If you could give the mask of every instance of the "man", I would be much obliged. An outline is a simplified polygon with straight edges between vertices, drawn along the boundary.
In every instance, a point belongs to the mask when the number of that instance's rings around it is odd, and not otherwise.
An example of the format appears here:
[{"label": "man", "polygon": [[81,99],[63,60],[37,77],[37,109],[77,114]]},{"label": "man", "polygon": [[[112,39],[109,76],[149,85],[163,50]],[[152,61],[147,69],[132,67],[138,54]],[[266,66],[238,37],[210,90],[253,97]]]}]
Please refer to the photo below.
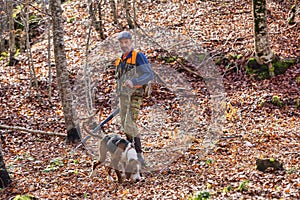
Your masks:
[{"label": "man", "polygon": [[143,98],[146,89],[149,82],[154,78],[154,74],[148,61],[145,55],[141,52],[139,52],[133,48],[133,42],[131,33],[127,31],[124,31],[118,34],[118,39],[120,47],[123,53],[121,57],[116,60],[116,77],[118,81],[117,86],[117,92],[119,96],[121,124],[126,136],[129,141],[133,142],[135,148],[138,154],[138,158],[141,163],[145,166],[145,162],[142,155],[141,136],[138,131],[136,123]]}]

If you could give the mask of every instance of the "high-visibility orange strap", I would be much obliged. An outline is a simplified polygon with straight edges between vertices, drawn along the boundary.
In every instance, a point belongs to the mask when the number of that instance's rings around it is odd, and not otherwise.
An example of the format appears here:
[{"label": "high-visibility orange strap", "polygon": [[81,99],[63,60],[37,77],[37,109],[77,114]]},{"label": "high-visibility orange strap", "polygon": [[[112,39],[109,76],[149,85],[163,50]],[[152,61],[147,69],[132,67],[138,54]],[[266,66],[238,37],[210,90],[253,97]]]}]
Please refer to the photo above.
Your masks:
[{"label": "high-visibility orange strap", "polygon": [[136,60],[138,52],[139,51],[133,50],[132,53],[131,57],[127,60],[127,63],[133,65],[137,64],[136,63]]},{"label": "high-visibility orange strap", "polygon": [[[134,65],[136,64],[136,60],[138,52],[137,50],[133,50],[132,53],[131,57],[127,59],[126,63],[129,64]],[[121,60],[121,58],[117,58],[117,60],[115,62],[115,66],[118,66],[120,64]]]},{"label": "high-visibility orange strap", "polygon": [[117,67],[120,63],[121,62],[121,58],[117,58],[115,62],[115,66]]}]

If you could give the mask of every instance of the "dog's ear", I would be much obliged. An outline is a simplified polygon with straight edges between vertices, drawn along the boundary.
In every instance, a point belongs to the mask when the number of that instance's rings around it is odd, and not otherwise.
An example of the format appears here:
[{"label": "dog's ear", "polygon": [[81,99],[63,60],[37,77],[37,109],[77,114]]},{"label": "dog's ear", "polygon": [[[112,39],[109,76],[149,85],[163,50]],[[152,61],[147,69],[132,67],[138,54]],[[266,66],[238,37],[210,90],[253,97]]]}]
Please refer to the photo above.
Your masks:
[{"label": "dog's ear", "polygon": [[120,138],[120,140],[116,142],[116,146],[122,149],[123,150],[125,150],[127,145],[127,141],[126,140],[122,138],[121,140]]}]

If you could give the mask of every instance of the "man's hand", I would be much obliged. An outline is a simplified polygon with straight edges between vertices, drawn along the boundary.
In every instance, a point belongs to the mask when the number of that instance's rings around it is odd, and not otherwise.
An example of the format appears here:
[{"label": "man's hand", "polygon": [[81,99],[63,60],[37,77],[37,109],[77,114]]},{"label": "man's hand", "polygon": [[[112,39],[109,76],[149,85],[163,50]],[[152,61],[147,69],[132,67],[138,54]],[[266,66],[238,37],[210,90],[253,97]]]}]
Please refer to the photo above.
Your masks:
[{"label": "man's hand", "polygon": [[133,88],[134,86],[131,80],[126,80],[128,81],[125,81],[124,85],[127,87]]}]

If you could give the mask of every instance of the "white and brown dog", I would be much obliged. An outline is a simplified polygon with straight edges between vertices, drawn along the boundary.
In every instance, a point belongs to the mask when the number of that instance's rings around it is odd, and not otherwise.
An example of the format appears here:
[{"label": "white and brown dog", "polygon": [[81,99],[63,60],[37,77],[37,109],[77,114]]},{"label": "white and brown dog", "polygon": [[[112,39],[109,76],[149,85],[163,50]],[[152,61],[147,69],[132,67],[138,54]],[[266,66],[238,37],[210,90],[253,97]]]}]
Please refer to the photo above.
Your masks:
[{"label": "white and brown dog", "polygon": [[92,172],[91,176],[93,175],[97,166],[106,161],[107,152],[110,152],[111,156],[111,162],[108,168],[108,175],[111,180],[113,180],[111,176],[111,169],[115,169],[119,183],[123,183],[121,171],[125,173],[126,179],[130,179],[135,182],[139,181],[141,178],[141,164],[137,157],[137,153],[132,143],[122,138],[119,135],[111,134],[106,136],[100,141],[99,148],[99,160],[93,164]]}]

